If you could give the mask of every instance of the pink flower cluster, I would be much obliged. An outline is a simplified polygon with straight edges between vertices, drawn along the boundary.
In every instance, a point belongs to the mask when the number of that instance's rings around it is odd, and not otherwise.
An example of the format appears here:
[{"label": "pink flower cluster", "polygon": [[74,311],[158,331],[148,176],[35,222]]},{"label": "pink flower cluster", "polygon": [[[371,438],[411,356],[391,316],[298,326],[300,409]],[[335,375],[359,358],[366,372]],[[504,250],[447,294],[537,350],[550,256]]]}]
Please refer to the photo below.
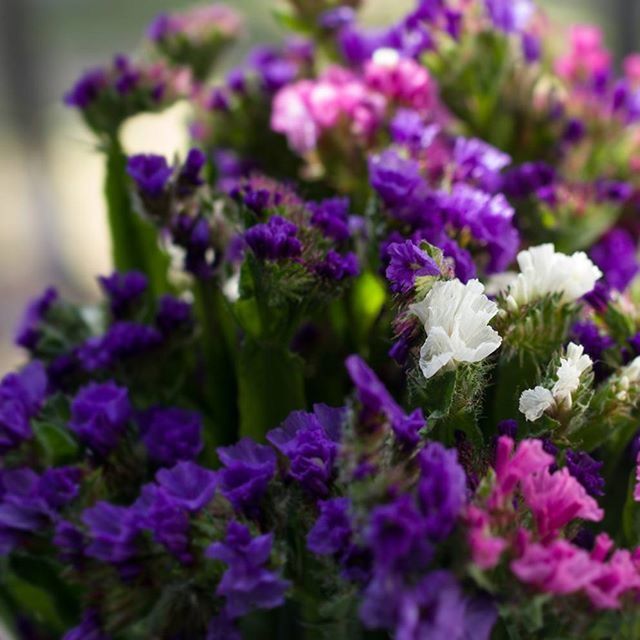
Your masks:
[{"label": "pink flower cluster", "polygon": [[588,81],[601,74],[605,74],[610,70],[612,62],[611,53],[604,48],[602,32],[598,27],[587,25],[576,25],[571,28],[570,35],[571,50],[556,60],[555,71],[559,76],[572,83],[578,84]]},{"label": "pink flower cluster", "polygon": [[317,79],[305,79],[286,86],[277,93],[273,102],[271,121],[272,129],[286,136],[291,148],[301,155],[316,149],[322,134],[341,125],[348,127],[349,133],[366,142],[370,141],[387,117],[391,106],[406,106],[424,112],[433,108],[436,102],[435,84],[426,69],[411,59],[402,57],[396,51],[384,49],[378,51],[366,66],[363,75],[337,66],[330,67]]},{"label": "pink flower cluster", "polygon": [[189,39],[195,41],[208,39],[213,32],[231,39],[238,35],[242,28],[243,22],[241,15],[229,6],[222,4],[213,4],[202,6],[197,6],[189,11],[169,14],[162,14],[150,25],[148,35],[155,42],[171,36],[183,35]]},{"label": "pink flower cluster", "polygon": [[[469,528],[468,539],[473,561],[481,569],[491,569],[497,566],[505,553],[509,552],[511,572],[521,581],[543,592],[561,595],[581,593],[588,597],[594,607],[601,609],[620,608],[622,597],[630,593],[640,595],[640,551],[613,550],[613,541],[605,534],[598,535],[593,551],[589,552],[562,537],[565,528],[576,520],[600,521],[605,513],[566,468],[551,472],[553,457],[544,451],[541,440],[523,440],[516,449],[513,439],[500,437],[497,444],[494,484],[488,496],[481,505],[470,505],[465,515]],[[531,531],[516,525],[523,520],[522,510],[529,510],[534,524]]]}]

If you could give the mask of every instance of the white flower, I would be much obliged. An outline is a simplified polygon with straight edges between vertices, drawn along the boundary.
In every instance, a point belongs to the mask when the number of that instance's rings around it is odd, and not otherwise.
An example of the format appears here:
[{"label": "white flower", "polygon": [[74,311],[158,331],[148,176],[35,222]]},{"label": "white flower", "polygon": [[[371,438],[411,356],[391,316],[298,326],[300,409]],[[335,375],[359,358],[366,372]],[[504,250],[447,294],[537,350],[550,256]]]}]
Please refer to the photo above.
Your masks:
[{"label": "white flower", "polygon": [[548,410],[555,406],[553,394],[547,389],[541,386],[536,386],[535,388],[526,390],[521,394],[519,402],[519,411],[524,414],[527,420],[531,421],[535,421],[541,417]]},{"label": "white flower", "polygon": [[517,305],[524,305],[539,299],[548,294],[561,293],[561,302],[571,302],[577,300],[588,292],[592,291],[597,280],[602,277],[602,272],[591,261],[584,252],[577,252],[569,256],[561,253],[556,252],[552,244],[544,244],[519,253],[517,259],[521,272],[511,283],[507,289],[508,298],[512,299]]},{"label": "white flower", "polygon": [[411,310],[422,322],[428,337],[420,351],[420,367],[426,379],[430,378],[443,368],[451,369],[458,362],[479,362],[495,351],[500,345],[502,340],[498,333],[487,324],[498,313],[498,306],[484,295],[484,286],[477,280],[470,280],[466,285],[457,279],[444,282],[437,282],[426,296],[424,300],[411,306]]},{"label": "white flower", "polygon": [[572,407],[572,395],[578,390],[582,374],[592,366],[592,359],[584,353],[584,347],[571,342],[567,347],[565,357],[560,359],[560,364],[556,373],[557,379],[551,391],[541,386],[526,390],[520,395],[519,409],[529,421],[536,421],[546,412],[559,409],[568,410]]}]

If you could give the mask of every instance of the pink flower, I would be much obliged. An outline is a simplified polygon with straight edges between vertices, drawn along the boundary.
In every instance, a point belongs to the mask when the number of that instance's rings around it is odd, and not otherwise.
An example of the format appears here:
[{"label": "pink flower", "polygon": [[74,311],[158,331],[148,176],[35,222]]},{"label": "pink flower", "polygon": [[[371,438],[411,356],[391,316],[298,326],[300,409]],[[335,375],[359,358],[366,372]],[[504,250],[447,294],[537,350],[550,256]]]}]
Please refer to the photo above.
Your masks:
[{"label": "pink flower", "polygon": [[507,541],[499,536],[495,536],[490,533],[490,517],[486,512],[474,506],[469,506],[466,513],[466,518],[469,529],[468,536],[468,540],[474,564],[483,570],[494,568],[499,562],[501,556],[507,545]]},{"label": "pink flower", "polygon": [[599,575],[586,585],[586,592],[593,605],[599,609],[616,609],[621,607],[620,598],[630,590],[636,591],[640,590],[640,574],[630,552],[626,550],[617,550],[608,562],[599,565]]},{"label": "pink flower", "polygon": [[537,543],[528,544],[522,556],[511,563],[511,568],[514,574],[523,582],[532,585],[545,592],[559,594],[568,594],[581,590],[600,574],[600,570],[597,564],[593,562],[588,553],[565,540],[556,540],[548,545]]},{"label": "pink flower", "polygon": [[636,53],[627,56],[624,60],[623,65],[625,77],[631,82],[635,84],[640,83],[640,54]]},{"label": "pink flower", "polygon": [[636,470],[636,484],[634,492],[634,500],[640,502],[640,454],[639,452],[636,462],[637,463]]},{"label": "pink flower", "polygon": [[304,154],[312,150],[316,147],[320,132],[319,124],[315,120],[309,104],[309,96],[315,86],[311,80],[304,80],[285,87],[278,92],[274,98],[271,119],[271,126],[274,131],[284,134],[287,138],[290,146],[298,153]]},{"label": "pink flower", "polygon": [[595,500],[589,496],[583,486],[569,473],[568,469],[564,468],[552,474],[546,469],[525,478],[522,482],[522,493],[535,518],[539,534],[543,539],[547,539],[558,534],[560,530],[575,518],[593,521],[598,521],[603,518],[604,513]]},{"label": "pink flower", "polygon": [[569,53],[557,59],[555,69],[558,74],[565,79],[574,82],[580,80],[585,76],[606,72],[611,66],[612,59],[611,55],[603,46],[602,32],[599,28],[589,25],[577,25],[572,27],[570,35],[571,49]]}]

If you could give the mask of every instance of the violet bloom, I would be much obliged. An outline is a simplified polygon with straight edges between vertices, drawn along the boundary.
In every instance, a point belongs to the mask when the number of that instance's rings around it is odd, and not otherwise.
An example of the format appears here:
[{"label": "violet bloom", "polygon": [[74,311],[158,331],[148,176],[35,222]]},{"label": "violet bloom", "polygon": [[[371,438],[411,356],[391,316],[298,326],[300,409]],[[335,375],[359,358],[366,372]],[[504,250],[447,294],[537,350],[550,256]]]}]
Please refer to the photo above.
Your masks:
[{"label": "violet bloom", "polygon": [[83,534],[76,526],[65,520],[58,520],[55,527],[55,532],[52,541],[58,551],[58,555],[63,562],[68,563],[75,567],[81,566],[83,561],[85,545],[85,539]]},{"label": "violet bloom", "polygon": [[411,194],[423,183],[418,164],[415,160],[402,158],[398,153],[392,150],[387,150],[382,153],[372,157],[369,161],[369,171],[371,184],[386,204],[390,206],[401,204],[408,199]]},{"label": "violet bloom", "polygon": [[349,512],[350,508],[350,499],[342,497],[317,502],[320,513],[313,527],[306,536],[307,546],[310,551],[319,555],[331,555],[344,553],[347,549],[352,537],[352,526]]},{"label": "violet bloom", "polygon": [[335,31],[340,29],[355,22],[356,13],[353,7],[341,5],[327,10],[322,13],[319,18],[319,25],[324,29],[331,31]]},{"label": "violet bloom", "polygon": [[269,94],[274,94],[280,89],[294,80],[298,72],[298,66],[293,62],[287,59],[273,47],[265,45],[260,45],[251,50],[247,58],[248,65],[258,76],[262,89]]},{"label": "violet bloom", "polygon": [[100,619],[97,610],[90,609],[84,612],[82,619],[79,625],[67,631],[61,640],[110,640],[111,637],[102,630]]},{"label": "violet bloom", "polygon": [[456,139],[454,150],[454,160],[460,179],[471,179],[478,182],[482,185],[492,185],[497,183],[497,174],[511,163],[511,157],[480,139],[460,137]]},{"label": "violet bloom", "polygon": [[119,359],[139,355],[159,345],[162,341],[162,336],[156,328],[128,321],[118,321],[113,324],[103,336],[97,336],[90,338],[82,345],[78,349],[76,354],[83,368],[89,372],[110,367]]},{"label": "violet bloom", "polygon": [[190,329],[194,322],[192,306],[191,304],[168,294],[161,296],[158,302],[158,308],[155,320],[156,324],[164,336],[177,332]]},{"label": "violet bloom", "polygon": [[135,182],[138,189],[142,195],[151,198],[157,198],[161,196],[173,173],[173,169],[169,167],[166,160],[163,156],[152,154],[138,154],[129,157],[127,164],[127,173]]},{"label": "violet bloom", "polygon": [[53,510],[58,510],[72,501],[79,495],[80,484],[83,474],[82,470],[77,467],[67,466],[65,467],[58,467],[45,470],[40,479],[40,495]]},{"label": "violet bloom", "polygon": [[423,515],[426,534],[432,541],[437,542],[446,538],[454,528],[457,519],[466,501],[466,475],[464,470],[458,462],[456,450],[447,450],[440,443],[432,442],[421,451],[418,458],[421,474],[417,489],[419,507]]},{"label": "violet bloom", "polygon": [[140,531],[141,521],[135,509],[116,505],[101,501],[83,512],[81,519],[88,529],[88,544],[86,548],[86,555],[106,563],[117,565],[124,563],[132,559],[137,554],[137,538]]},{"label": "violet bloom", "polygon": [[414,149],[420,150],[428,148],[432,143],[440,131],[440,126],[435,124],[425,125],[423,117],[417,111],[409,109],[398,109],[390,124],[390,133],[393,141],[398,144],[406,145]]},{"label": "violet bloom", "polygon": [[280,427],[272,430],[267,434],[267,438],[290,462],[288,474],[310,493],[322,496],[328,493],[328,483],[333,473],[333,468],[338,451],[338,444],[340,440],[340,424],[344,415],[344,409],[334,409],[321,405],[317,405],[313,414],[300,411],[296,411],[290,414]]},{"label": "violet bloom", "polygon": [[225,612],[228,617],[234,619],[258,609],[272,609],[284,604],[284,595],[290,584],[274,572],[266,568],[270,558],[273,540],[272,534],[266,534],[253,538],[246,526],[232,520],[228,526],[225,541],[213,543],[205,552],[208,557],[224,562],[228,566],[218,586],[216,593],[226,599]]},{"label": "violet bloom", "polygon": [[314,271],[321,277],[329,280],[340,281],[350,277],[355,277],[359,272],[359,263],[356,255],[352,252],[342,255],[331,249],[322,261],[318,263],[314,266]]},{"label": "violet bloom", "polygon": [[390,258],[389,264],[386,270],[386,277],[390,281],[392,291],[399,293],[406,293],[413,289],[416,277],[433,276],[440,276],[440,269],[433,258],[411,241],[408,240],[402,243],[394,243],[388,246],[387,252]]},{"label": "violet bloom", "polygon": [[602,237],[591,249],[589,254],[594,263],[601,269],[604,275],[604,280],[609,287],[620,291],[624,291],[636,275],[640,267],[636,256],[637,252],[637,245],[630,233],[620,228],[614,228]]},{"label": "violet bloom", "polygon": [[302,244],[296,236],[298,230],[296,225],[279,216],[272,216],[268,222],[255,225],[245,233],[245,239],[248,245],[259,259],[268,260],[280,260],[298,257],[302,251]]},{"label": "violet bloom", "polygon": [[117,445],[118,441],[125,431],[132,411],[129,401],[127,389],[119,386],[112,382],[101,383],[91,383],[80,390],[71,403],[71,419],[68,427],[77,435],[79,439],[101,455],[106,455]]},{"label": "violet bloom", "polygon": [[581,451],[568,450],[566,454],[566,466],[570,474],[580,482],[590,496],[596,497],[603,496],[605,483],[604,479],[601,475],[602,468],[605,463],[594,460],[588,453]]},{"label": "violet bloom", "polygon": [[236,510],[251,511],[256,509],[276,471],[276,454],[270,446],[260,445],[245,436],[237,444],[230,446],[217,448],[218,455],[225,468],[221,472],[221,489],[223,494],[231,503]]},{"label": "violet bloom", "polygon": [[506,172],[501,178],[502,183],[499,189],[508,197],[517,197],[522,198],[527,197],[535,193],[540,189],[552,185],[556,178],[556,172],[554,167],[543,162],[531,162],[525,163]]},{"label": "violet bloom", "polygon": [[44,401],[47,389],[47,376],[43,366],[39,361],[33,361],[18,373],[11,373],[4,377],[0,383],[0,453],[13,449],[33,436],[30,421],[39,411]]},{"label": "violet bloom", "polygon": [[204,468],[190,461],[183,461],[178,463],[172,469],[162,469],[157,472],[155,478],[158,485],[181,507],[190,512],[197,512],[206,506],[213,498],[219,482],[219,474]]},{"label": "violet bloom", "polygon": [[131,271],[129,272],[115,272],[109,276],[102,276],[98,277],[98,281],[103,291],[109,299],[110,306],[113,316],[117,318],[122,318],[132,308],[135,303],[139,301],[148,287],[148,279],[145,274],[138,271]]},{"label": "violet bloom", "polygon": [[67,106],[77,108],[83,110],[90,106],[99,96],[102,91],[107,87],[108,83],[107,75],[103,69],[99,68],[95,68],[87,71],[80,77],[72,88],[64,97],[64,102]]},{"label": "violet bloom", "polygon": [[207,629],[207,634],[205,640],[243,640],[242,634],[230,618],[224,612],[212,619]]},{"label": "violet bloom", "polygon": [[194,460],[202,450],[203,446],[202,433],[203,428],[200,416],[195,412],[177,408],[171,408],[165,409],[155,408],[147,411],[141,416],[140,423],[142,439],[151,458],[158,463],[167,466],[172,466],[180,460]]},{"label": "violet bloom", "polygon": [[535,12],[535,6],[532,0],[485,0],[485,4],[490,18],[495,26],[499,29],[507,33],[523,32]]},{"label": "violet bloom", "polygon": [[333,239],[337,242],[341,242],[348,239],[350,235],[348,223],[349,221],[349,198],[336,197],[323,200],[319,202],[312,202],[308,203],[308,207],[312,213],[310,221],[313,226],[321,230],[323,234]]},{"label": "violet bloom", "polygon": [[28,304],[20,321],[16,331],[14,340],[16,344],[30,350],[34,350],[41,336],[41,326],[48,312],[58,299],[58,293],[55,288],[49,287],[43,293]]},{"label": "violet bloom", "polygon": [[199,148],[192,148],[188,153],[186,159],[179,172],[177,182],[178,193],[183,196],[190,194],[193,190],[202,185],[204,181],[201,174],[202,170],[206,163],[206,156]]}]

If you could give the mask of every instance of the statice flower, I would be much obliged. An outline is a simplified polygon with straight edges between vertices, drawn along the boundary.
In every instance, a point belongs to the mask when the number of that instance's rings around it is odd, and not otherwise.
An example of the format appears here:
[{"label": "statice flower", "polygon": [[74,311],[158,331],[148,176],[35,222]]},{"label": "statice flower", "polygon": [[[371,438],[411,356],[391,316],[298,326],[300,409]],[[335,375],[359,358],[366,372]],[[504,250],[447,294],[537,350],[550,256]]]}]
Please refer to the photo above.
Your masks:
[{"label": "statice flower", "polygon": [[373,156],[369,161],[369,167],[370,181],[372,186],[387,205],[392,206],[404,203],[410,196],[423,182],[418,163],[411,159],[404,158],[391,148],[380,154]]},{"label": "statice flower", "polygon": [[425,124],[425,118],[418,112],[411,109],[402,108],[397,110],[389,125],[389,129],[392,140],[396,143],[401,145],[405,145],[412,149],[419,150],[427,149],[433,143],[442,128],[437,124]]},{"label": "statice flower", "polygon": [[148,279],[143,273],[136,271],[122,273],[116,272],[109,276],[102,276],[98,278],[99,283],[104,293],[107,295],[112,313],[114,317],[119,318],[123,317],[142,296],[148,288]]},{"label": "statice flower", "polygon": [[219,584],[216,593],[225,598],[225,613],[231,618],[237,618],[257,609],[271,609],[284,604],[284,595],[290,584],[266,567],[271,554],[273,539],[272,534],[265,534],[252,538],[248,528],[237,522],[233,521],[228,524],[225,541],[213,543],[207,550],[207,556],[225,563],[228,567]]},{"label": "statice flower", "polygon": [[637,245],[630,233],[619,227],[608,232],[591,249],[589,253],[592,260],[603,272],[603,280],[610,288],[620,291],[624,291],[633,279],[640,268],[637,257]]},{"label": "statice flower", "polygon": [[173,174],[173,169],[168,165],[164,156],[152,154],[137,154],[129,158],[127,164],[127,172],[134,181],[138,189],[143,196],[153,199],[162,196],[167,185]]},{"label": "statice flower", "polygon": [[529,304],[551,294],[560,294],[560,301],[567,303],[576,301],[593,290],[597,282],[602,276],[602,272],[592,263],[584,252],[577,252],[569,256],[555,251],[553,244],[543,244],[520,252],[517,257],[521,272],[507,288],[508,302],[516,306]]},{"label": "statice flower", "polygon": [[48,287],[43,293],[28,304],[21,319],[15,334],[15,343],[19,346],[32,350],[36,347],[41,335],[41,326],[48,312],[58,299],[58,291],[52,287]]},{"label": "statice flower", "polygon": [[110,640],[110,636],[103,630],[98,612],[94,609],[90,609],[84,612],[82,619],[79,625],[67,631],[61,640]]},{"label": "statice flower", "polygon": [[71,406],[71,419],[68,426],[78,437],[84,443],[101,455],[106,455],[114,448],[125,431],[132,412],[127,389],[119,386],[112,382],[102,383],[92,383],[82,388],[73,400]]},{"label": "statice flower", "polygon": [[88,529],[88,544],[85,551],[88,556],[104,562],[116,565],[120,565],[132,559],[137,554],[137,538],[140,531],[141,522],[135,509],[112,504],[101,501],[94,506],[85,510],[82,515],[81,519]]},{"label": "statice flower", "polygon": [[478,182],[482,185],[489,185],[497,182],[499,172],[511,163],[511,157],[479,139],[458,137],[455,142],[454,153],[454,159],[460,179],[471,179]]},{"label": "statice flower", "polygon": [[195,412],[177,408],[162,409],[154,408],[144,413],[140,420],[142,439],[151,458],[162,465],[171,466],[181,460],[194,460],[203,449],[202,431],[203,429],[201,417]]},{"label": "statice flower", "polygon": [[260,445],[249,438],[243,438],[237,444],[227,447],[218,448],[218,455],[225,468],[221,472],[221,489],[223,494],[237,510],[255,510],[266,491],[269,483],[275,474],[276,468],[276,454],[270,446]]},{"label": "statice flower", "polygon": [[499,29],[507,33],[522,32],[528,25],[535,11],[535,3],[531,0],[485,0],[485,4],[489,15],[494,25]]},{"label": "statice flower", "polygon": [[565,356],[560,359],[560,365],[557,370],[556,375],[557,379],[552,389],[549,390],[541,386],[526,390],[520,396],[519,409],[529,421],[534,421],[540,418],[544,413],[549,412],[570,411],[573,401],[572,395],[579,389],[582,375],[592,367],[592,359],[584,353],[584,347],[571,342],[567,347]]},{"label": "statice flower", "polygon": [[272,216],[267,223],[262,223],[252,226],[245,234],[245,240],[247,244],[258,258],[266,260],[279,260],[299,257],[302,251],[302,244],[296,236],[298,230],[295,224],[279,216]]},{"label": "statice flower", "polygon": [[324,200],[320,202],[307,204],[312,213],[310,221],[311,224],[319,229],[326,235],[334,239],[335,241],[340,242],[348,239],[350,235],[349,226],[349,202],[348,198],[337,197]]},{"label": "statice flower", "polygon": [[164,336],[183,330],[190,329],[194,322],[192,306],[190,303],[165,293],[158,301],[158,307],[155,319],[156,324]]},{"label": "statice flower", "polygon": [[342,409],[334,409],[324,406],[317,406],[312,414],[300,411],[291,413],[280,427],[269,432],[266,439],[290,460],[288,475],[295,480],[305,489],[313,494],[324,496],[328,493],[328,483],[331,477],[340,439],[339,427],[344,413]]},{"label": "statice flower", "polygon": [[359,271],[359,264],[357,256],[352,251],[342,255],[333,250],[329,250],[323,260],[314,265],[314,270],[320,277],[335,281],[340,281],[358,275]]},{"label": "statice flower", "polygon": [[603,496],[605,482],[601,475],[601,470],[604,463],[594,460],[588,453],[581,451],[568,450],[566,454],[566,466],[572,476],[576,478],[585,489],[589,495],[596,497]]},{"label": "statice flower", "polygon": [[501,337],[489,325],[490,320],[498,313],[498,306],[484,295],[484,287],[478,280],[471,280],[465,286],[458,279],[444,282],[437,282],[422,301],[411,305],[410,309],[420,320],[428,337],[420,351],[420,367],[426,379],[431,378],[442,369],[450,369],[460,362],[479,362],[498,349],[501,343]]},{"label": "statice flower", "polygon": [[393,243],[388,246],[387,253],[390,259],[386,272],[386,277],[390,281],[392,291],[399,293],[406,293],[413,289],[416,277],[439,276],[441,271],[436,261],[417,245],[408,239],[402,243]]},{"label": "statice flower", "polygon": [[190,461],[181,461],[170,469],[160,469],[156,474],[155,478],[158,485],[177,505],[190,512],[196,512],[202,509],[212,500],[218,486],[220,478],[218,473],[204,468]]},{"label": "statice flower", "polygon": [[319,514],[318,518],[307,536],[307,547],[314,553],[320,555],[326,555],[341,554],[347,550],[352,536],[352,524],[350,514],[350,502],[349,498],[341,497],[318,502]]}]

